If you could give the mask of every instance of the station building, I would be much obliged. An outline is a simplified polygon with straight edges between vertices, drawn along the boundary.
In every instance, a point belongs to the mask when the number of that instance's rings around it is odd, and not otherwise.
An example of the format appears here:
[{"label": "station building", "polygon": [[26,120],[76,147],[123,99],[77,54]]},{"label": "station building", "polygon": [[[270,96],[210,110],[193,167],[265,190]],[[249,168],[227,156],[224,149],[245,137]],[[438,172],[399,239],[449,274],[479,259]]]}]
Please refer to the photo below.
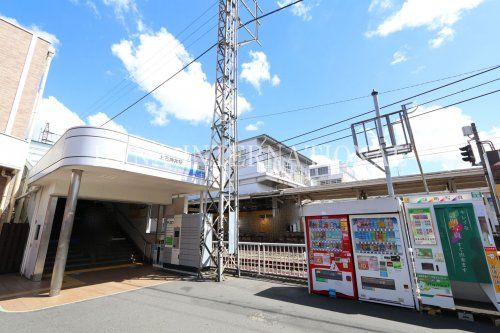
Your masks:
[{"label": "station building", "polygon": [[[62,245],[66,247],[67,259],[64,269],[109,265],[137,260],[150,260],[153,246],[157,241],[161,228],[156,228],[157,223],[169,217],[187,212],[187,195],[205,190],[205,163],[198,157],[181,150],[137,137],[107,129],[91,127],[76,127],[67,130],[30,171],[28,175],[24,209],[30,229],[22,260],[21,274],[30,279],[41,280],[43,273],[50,273],[57,264],[57,253]],[[68,220],[67,214],[74,214],[69,233],[63,231]]]}]

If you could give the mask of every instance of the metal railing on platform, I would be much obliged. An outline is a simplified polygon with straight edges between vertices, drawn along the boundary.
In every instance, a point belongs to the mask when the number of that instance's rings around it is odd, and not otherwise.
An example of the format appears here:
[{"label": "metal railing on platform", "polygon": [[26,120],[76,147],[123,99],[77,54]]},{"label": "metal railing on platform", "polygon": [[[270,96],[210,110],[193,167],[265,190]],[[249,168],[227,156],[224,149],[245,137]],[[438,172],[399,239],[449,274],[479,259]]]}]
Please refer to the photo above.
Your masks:
[{"label": "metal railing on platform", "polygon": [[[307,275],[306,249],[304,244],[273,243],[239,242],[238,252],[239,256],[240,270],[244,272],[251,272],[260,275],[268,275],[306,279]],[[236,269],[236,262],[226,255],[225,266],[229,269]]]}]

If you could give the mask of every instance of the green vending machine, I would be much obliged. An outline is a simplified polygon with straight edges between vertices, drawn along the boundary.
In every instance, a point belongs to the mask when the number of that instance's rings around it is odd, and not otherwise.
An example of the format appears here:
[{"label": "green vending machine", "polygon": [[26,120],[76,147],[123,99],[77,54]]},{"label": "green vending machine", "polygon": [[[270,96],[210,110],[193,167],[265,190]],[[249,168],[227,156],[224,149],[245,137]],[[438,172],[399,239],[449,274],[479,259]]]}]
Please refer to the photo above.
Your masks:
[{"label": "green vending machine", "polygon": [[449,204],[440,204],[434,206],[442,246],[449,277],[451,281],[456,281],[474,283],[491,283],[488,266],[486,262],[485,254],[477,224],[472,202]]}]

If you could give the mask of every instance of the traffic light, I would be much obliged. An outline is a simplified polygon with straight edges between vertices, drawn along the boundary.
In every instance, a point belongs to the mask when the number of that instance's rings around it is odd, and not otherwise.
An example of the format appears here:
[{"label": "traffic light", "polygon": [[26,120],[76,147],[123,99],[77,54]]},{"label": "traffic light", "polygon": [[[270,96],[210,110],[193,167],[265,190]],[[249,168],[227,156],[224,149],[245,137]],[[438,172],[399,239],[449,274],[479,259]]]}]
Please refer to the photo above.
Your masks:
[{"label": "traffic light", "polygon": [[461,152],[462,158],[462,160],[466,162],[470,162],[473,165],[475,165],[475,157],[470,144],[467,145],[459,148]]}]

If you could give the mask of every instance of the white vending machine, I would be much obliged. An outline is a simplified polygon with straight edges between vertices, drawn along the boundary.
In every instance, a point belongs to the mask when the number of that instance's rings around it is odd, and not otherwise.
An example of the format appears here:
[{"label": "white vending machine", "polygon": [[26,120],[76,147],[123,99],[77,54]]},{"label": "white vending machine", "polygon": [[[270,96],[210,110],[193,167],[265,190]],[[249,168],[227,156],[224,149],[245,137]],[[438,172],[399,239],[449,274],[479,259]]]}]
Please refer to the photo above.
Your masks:
[{"label": "white vending machine", "polygon": [[413,290],[413,280],[410,273],[411,261],[407,254],[406,233],[399,214],[349,215],[350,221],[353,251],[359,299],[369,301],[412,308],[416,306]]}]

